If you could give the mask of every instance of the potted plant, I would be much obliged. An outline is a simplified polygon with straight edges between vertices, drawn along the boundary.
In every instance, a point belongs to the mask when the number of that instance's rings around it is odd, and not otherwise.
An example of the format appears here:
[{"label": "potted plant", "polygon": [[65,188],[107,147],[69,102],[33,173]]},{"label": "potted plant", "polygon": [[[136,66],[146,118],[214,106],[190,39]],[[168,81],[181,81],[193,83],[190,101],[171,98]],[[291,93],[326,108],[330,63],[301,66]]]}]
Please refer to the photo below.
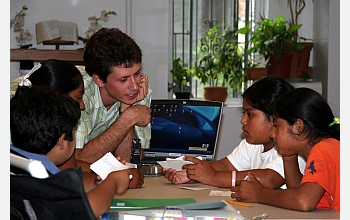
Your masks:
[{"label": "potted plant", "polygon": [[177,99],[189,99],[191,94],[190,92],[186,91],[185,92],[185,88],[191,86],[189,85],[191,78],[191,74],[190,70],[183,65],[183,60],[182,62],[181,58],[177,58],[172,61],[173,68],[169,71],[171,72],[173,77],[173,81],[172,83],[168,83],[168,91],[173,90],[175,95]]},{"label": "potted plant", "polygon": [[[290,78],[309,78],[308,71],[308,67],[310,55],[310,53],[313,47],[313,42],[307,41],[310,39],[306,39],[300,36],[298,31],[298,29],[293,37],[295,42],[296,41],[301,42],[304,46],[301,50],[297,51],[295,51],[292,55],[291,67],[290,72]],[[299,25],[299,24],[298,20],[300,15],[304,9],[306,5],[306,4],[305,0],[288,0],[287,4],[290,12],[291,18],[290,24],[293,25]]]},{"label": "potted plant", "polygon": [[[16,14],[14,18],[10,20],[10,27],[13,28],[14,32],[19,34],[15,38],[17,43],[21,50],[22,49],[28,49],[33,46],[31,45],[33,44],[24,44],[28,41],[30,41],[33,39],[33,35],[26,29],[24,31],[23,27],[25,24],[25,19],[26,15],[27,15],[25,11],[29,8],[25,5],[23,5],[21,11],[17,13]],[[30,71],[34,65],[34,60],[20,60],[20,69],[19,71],[21,75],[25,75],[30,72]]]},{"label": "potted plant", "polygon": [[117,16],[117,13],[114,11],[110,11],[102,10],[101,13],[100,17],[96,17],[95,15],[88,18],[88,21],[90,21],[90,26],[86,32],[85,33],[85,38],[79,36],[78,39],[83,41],[84,47],[85,49],[86,44],[92,35],[102,28],[102,25],[98,22],[100,21],[107,22],[109,19],[109,15],[113,15]]},{"label": "potted plant", "polygon": [[255,31],[252,31],[252,36],[250,40],[251,47],[249,48],[248,53],[249,55],[253,55],[257,53],[263,56],[265,60],[266,68],[266,76],[273,76],[285,78],[289,78],[290,66],[291,65],[292,51],[297,51],[301,50],[305,46],[299,42],[294,40],[294,36],[300,28],[302,26],[298,24],[288,24],[287,20],[282,16],[278,16],[274,19],[268,18],[263,18],[259,24]]},{"label": "potted plant", "polygon": [[[211,25],[202,38],[198,47],[197,48],[197,61],[193,65],[191,71],[196,78],[204,85],[204,97],[206,100],[219,101],[225,102],[228,94],[228,88],[232,88],[236,92],[240,91],[242,84],[245,80],[244,59],[244,49],[237,39],[237,32],[225,30],[220,31],[220,27],[217,23],[216,25]],[[222,97],[218,96],[222,93]]]}]

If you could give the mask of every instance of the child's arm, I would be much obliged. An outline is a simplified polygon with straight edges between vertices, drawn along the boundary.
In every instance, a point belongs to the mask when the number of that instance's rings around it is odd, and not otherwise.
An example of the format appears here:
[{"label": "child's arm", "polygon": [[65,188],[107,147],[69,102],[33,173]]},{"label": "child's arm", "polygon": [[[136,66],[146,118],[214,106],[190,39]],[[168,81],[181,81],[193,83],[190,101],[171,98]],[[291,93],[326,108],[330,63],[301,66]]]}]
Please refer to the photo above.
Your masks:
[{"label": "child's arm", "polygon": [[298,155],[294,155],[292,156],[282,156],[284,167],[284,171],[286,184],[288,188],[291,187],[297,187],[299,186],[303,175],[300,172],[298,160]]},{"label": "child's arm", "polygon": [[75,158],[75,154],[73,153],[71,157],[64,163],[59,166],[58,166],[60,170],[64,170],[70,168],[76,169],[80,166],[84,172],[91,172],[90,167],[91,163],[80,160],[78,160]]},{"label": "child's arm", "polygon": [[136,168],[130,168],[129,170],[133,177],[130,182],[129,187],[129,189],[140,188],[141,188],[144,183],[144,175],[143,175],[141,170]]},{"label": "child's arm", "polygon": [[83,181],[85,192],[88,192],[95,188],[97,186],[102,182],[102,178],[98,175],[92,172],[83,172]]},{"label": "child's arm", "polygon": [[232,172],[228,170],[235,169],[230,162],[226,163],[221,160],[212,162],[204,161],[194,157],[184,157],[184,161],[185,160],[193,162],[193,164],[187,164],[183,166],[183,169],[186,169],[187,177],[192,180],[193,180],[209,185],[221,187],[231,187],[231,182]]},{"label": "child's arm", "polygon": [[185,160],[191,161],[195,164],[188,164],[183,166],[184,170],[185,168],[189,179],[198,181],[204,184],[221,187],[232,187],[232,171],[236,171],[235,176],[235,181],[243,180],[247,176],[248,172],[254,173],[261,182],[265,187],[273,189],[280,188],[285,182],[282,176],[277,172],[271,169],[257,169],[241,171],[237,171],[235,167],[231,164],[227,158],[224,158],[219,161],[208,162],[206,161],[202,161],[196,158],[190,157],[185,157]]},{"label": "child's arm", "polygon": [[283,190],[269,189],[263,186],[256,178],[252,173],[248,173],[251,181],[242,181],[238,183],[240,185],[231,187],[232,192],[231,197],[239,201],[248,202],[257,202],[274,206],[289,209],[301,211],[311,211],[316,208],[317,205],[324,194],[325,190],[321,186],[316,183],[304,183],[298,187],[294,187]]},{"label": "child's arm", "polygon": [[95,188],[87,193],[87,196],[91,207],[96,217],[98,217],[109,210],[113,199],[116,194],[121,194],[125,192],[128,188],[130,183],[130,177],[131,173],[129,169],[122,170],[116,171],[109,173],[107,177]]}]

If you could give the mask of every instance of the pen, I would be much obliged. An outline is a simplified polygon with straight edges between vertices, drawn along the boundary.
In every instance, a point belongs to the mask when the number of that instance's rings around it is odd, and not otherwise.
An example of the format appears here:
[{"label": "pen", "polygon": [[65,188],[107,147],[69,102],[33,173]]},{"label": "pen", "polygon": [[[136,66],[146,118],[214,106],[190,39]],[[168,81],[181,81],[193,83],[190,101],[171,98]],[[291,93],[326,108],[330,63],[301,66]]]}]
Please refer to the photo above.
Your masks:
[{"label": "pen", "polygon": [[251,207],[253,206],[245,203],[243,203],[230,200],[226,200],[224,201],[230,204],[238,205],[246,207]]}]

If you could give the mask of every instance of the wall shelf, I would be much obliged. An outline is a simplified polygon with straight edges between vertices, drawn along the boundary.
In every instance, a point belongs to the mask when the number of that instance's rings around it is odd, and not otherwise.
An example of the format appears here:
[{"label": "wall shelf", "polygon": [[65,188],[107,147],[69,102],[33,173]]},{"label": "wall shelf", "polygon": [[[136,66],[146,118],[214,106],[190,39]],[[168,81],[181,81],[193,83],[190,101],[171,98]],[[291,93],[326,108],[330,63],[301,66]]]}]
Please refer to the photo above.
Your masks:
[{"label": "wall shelf", "polygon": [[84,64],[83,58],[84,50],[54,50],[32,49],[10,49],[10,61],[32,60],[37,61],[41,61],[49,59],[56,59],[66,61],[75,64]]}]

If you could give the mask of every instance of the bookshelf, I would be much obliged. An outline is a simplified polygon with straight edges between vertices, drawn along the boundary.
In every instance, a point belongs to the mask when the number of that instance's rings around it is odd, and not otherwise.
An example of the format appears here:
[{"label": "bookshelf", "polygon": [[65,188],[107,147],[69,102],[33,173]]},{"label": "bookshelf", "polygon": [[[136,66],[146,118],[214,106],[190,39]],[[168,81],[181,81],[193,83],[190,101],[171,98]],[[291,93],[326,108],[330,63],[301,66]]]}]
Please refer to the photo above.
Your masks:
[{"label": "bookshelf", "polygon": [[83,57],[84,50],[54,50],[34,49],[10,49],[10,61],[32,60],[36,61],[40,61],[50,59],[56,59],[65,61],[70,62],[74,64],[84,64]]}]

